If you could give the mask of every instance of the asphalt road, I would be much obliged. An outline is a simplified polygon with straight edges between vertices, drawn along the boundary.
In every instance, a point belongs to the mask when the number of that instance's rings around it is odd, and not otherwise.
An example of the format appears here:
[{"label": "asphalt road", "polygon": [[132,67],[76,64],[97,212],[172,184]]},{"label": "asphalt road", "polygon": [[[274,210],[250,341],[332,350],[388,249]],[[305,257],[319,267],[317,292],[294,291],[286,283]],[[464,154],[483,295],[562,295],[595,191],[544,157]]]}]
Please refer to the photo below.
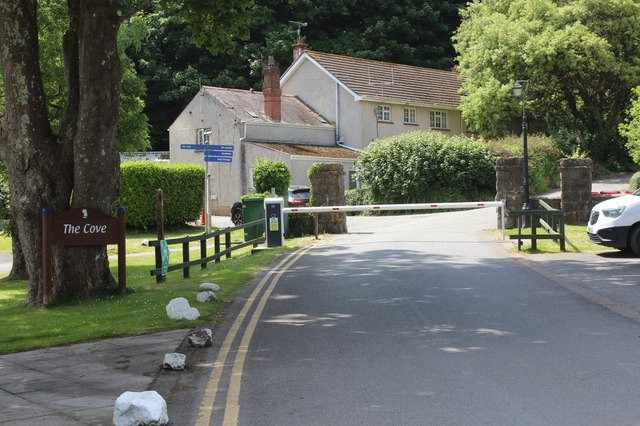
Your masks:
[{"label": "asphalt road", "polygon": [[579,262],[545,268],[544,261],[532,262],[525,256],[511,253],[485,229],[495,227],[494,209],[476,211],[414,216],[349,219],[349,235],[328,239],[287,258],[257,279],[231,308],[228,322],[215,331],[214,350],[207,355],[200,351],[196,366],[174,383],[159,381],[157,386],[175,390],[168,402],[176,424],[307,425],[625,425],[640,424],[640,329],[637,311],[612,298],[598,297],[594,288],[579,295],[568,281],[581,275]]}]

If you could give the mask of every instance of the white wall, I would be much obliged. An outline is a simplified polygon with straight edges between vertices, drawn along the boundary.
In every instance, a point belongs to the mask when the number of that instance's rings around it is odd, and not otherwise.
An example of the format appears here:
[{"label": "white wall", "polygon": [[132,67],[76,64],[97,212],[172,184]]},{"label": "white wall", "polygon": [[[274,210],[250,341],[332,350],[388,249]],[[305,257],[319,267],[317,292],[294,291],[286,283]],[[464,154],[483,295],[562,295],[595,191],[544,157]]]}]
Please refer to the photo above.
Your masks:
[{"label": "white wall", "polygon": [[[210,208],[217,214],[228,214],[230,206],[238,200],[243,191],[242,170],[242,157],[240,140],[242,126],[233,114],[205,92],[199,92],[169,128],[170,140],[170,162],[175,163],[193,163],[203,165],[211,176]],[[203,151],[184,150],[180,148],[180,144],[196,144],[196,130],[200,128],[212,128],[211,144],[234,145],[234,154],[232,163],[211,163],[205,164]]]}]

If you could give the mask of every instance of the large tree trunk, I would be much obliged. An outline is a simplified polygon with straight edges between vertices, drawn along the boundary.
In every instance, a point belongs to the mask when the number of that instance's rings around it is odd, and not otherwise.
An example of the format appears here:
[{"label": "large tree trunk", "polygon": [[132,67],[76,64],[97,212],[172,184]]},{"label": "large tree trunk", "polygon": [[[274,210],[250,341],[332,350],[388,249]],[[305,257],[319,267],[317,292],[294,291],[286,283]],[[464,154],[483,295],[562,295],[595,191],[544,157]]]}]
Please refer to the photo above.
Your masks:
[{"label": "large tree trunk", "polygon": [[[35,0],[8,0],[0,4],[0,59],[4,71],[5,109],[0,130],[0,155],[8,168],[11,194],[11,211],[17,226],[30,285],[26,303],[30,305],[42,303],[41,209],[48,206],[56,216],[73,207],[92,207],[109,214],[119,189],[119,160],[116,147],[116,128],[119,106],[120,67],[117,49],[117,35],[119,24],[116,1],[68,0],[70,24],[64,45],[68,85],[67,113],[58,138],[53,135],[48,119],[40,69]],[[115,282],[109,271],[105,248],[53,247],[54,301],[87,297]]]}]

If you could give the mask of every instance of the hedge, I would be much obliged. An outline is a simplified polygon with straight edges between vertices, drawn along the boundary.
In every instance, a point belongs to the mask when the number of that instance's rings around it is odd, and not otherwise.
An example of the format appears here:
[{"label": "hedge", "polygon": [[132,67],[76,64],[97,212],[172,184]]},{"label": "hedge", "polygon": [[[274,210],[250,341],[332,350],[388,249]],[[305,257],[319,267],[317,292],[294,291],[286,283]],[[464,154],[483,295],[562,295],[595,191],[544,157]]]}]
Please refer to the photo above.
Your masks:
[{"label": "hedge", "polygon": [[377,203],[416,203],[438,201],[459,201],[480,198],[495,194],[495,165],[496,155],[487,144],[461,136],[449,136],[433,131],[417,131],[374,141],[360,155],[357,167],[357,178],[370,189],[373,200]]},{"label": "hedge", "polygon": [[188,222],[195,221],[200,217],[204,204],[204,184],[205,172],[202,166],[191,164],[172,164],[147,161],[132,161],[121,164],[121,193],[115,205],[125,207],[127,216],[127,225],[134,228],[145,229],[156,227],[156,189],[162,189],[164,194],[164,205],[165,225],[170,227],[175,226],[181,226]]}]

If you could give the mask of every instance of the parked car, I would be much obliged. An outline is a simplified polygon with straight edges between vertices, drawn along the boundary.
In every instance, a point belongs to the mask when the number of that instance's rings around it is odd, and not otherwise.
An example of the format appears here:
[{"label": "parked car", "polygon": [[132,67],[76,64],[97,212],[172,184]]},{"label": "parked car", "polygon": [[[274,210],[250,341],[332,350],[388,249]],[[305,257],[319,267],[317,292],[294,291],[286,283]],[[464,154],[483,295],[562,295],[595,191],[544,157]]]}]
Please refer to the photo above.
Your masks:
[{"label": "parked car", "polygon": [[593,207],[587,227],[587,231],[590,242],[597,244],[616,248],[622,250],[631,250],[635,255],[640,256],[640,189],[633,194],[617,197],[598,203]]},{"label": "parked car", "polygon": [[300,207],[311,206],[311,191],[309,187],[303,186],[296,186],[288,188],[288,205]]},{"label": "parked car", "polygon": [[231,206],[230,213],[231,222],[236,226],[241,225],[243,222],[243,217],[242,202],[238,201]]}]

